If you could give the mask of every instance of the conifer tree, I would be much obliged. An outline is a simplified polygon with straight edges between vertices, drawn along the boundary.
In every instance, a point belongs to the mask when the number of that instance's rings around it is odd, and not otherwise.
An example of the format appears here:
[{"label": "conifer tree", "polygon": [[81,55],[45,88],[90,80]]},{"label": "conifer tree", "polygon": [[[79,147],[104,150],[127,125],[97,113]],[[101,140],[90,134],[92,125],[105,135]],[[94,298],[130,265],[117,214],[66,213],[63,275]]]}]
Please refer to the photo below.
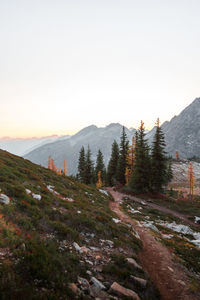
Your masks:
[{"label": "conifer tree", "polygon": [[156,131],[153,142],[151,157],[151,187],[153,192],[161,192],[163,188],[163,186],[167,184],[169,180],[169,172],[170,172],[168,160],[166,156],[165,147],[166,146],[165,142],[164,135],[160,126],[159,118],[158,120],[157,118],[156,127]]},{"label": "conifer tree", "polygon": [[93,163],[91,159],[91,151],[88,145],[88,149],[86,154],[85,165],[85,184],[91,184],[93,181],[93,176],[94,172]]},{"label": "conifer tree", "polygon": [[105,167],[104,162],[103,155],[101,151],[102,150],[98,150],[97,159],[96,158],[95,174],[95,182],[97,181],[98,177],[98,173],[100,170],[101,174],[101,178],[104,182],[105,178]]},{"label": "conifer tree", "polygon": [[144,124],[141,120],[141,124],[136,134],[136,141],[135,156],[135,160],[133,172],[131,176],[130,182],[129,185],[132,190],[137,193],[145,193],[149,191],[150,189],[150,170],[151,166],[150,163],[149,148],[147,142],[145,138],[145,131]]},{"label": "conifer tree", "polygon": [[118,162],[119,156],[119,147],[116,141],[114,139],[113,145],[112,143],[111,157],[108,164],[107,173],[107,184],[110,186],[114,185],[114,184],[116,181],[116,174]]},{"label": "conifer tree", "polygon": [[117,168],[116,178],[118,182],[124,185],[126,183],[125,172],[126,174],[127,159],[127,155],[129,143],[127,139],[127,136],[125,132],[125,127],[123,126],[121,138],[120,145],[119,156]]},{"label": "conifer tree", "polygon": [[85,173],[86,165],[85,150],[83,146],[82,147],[79,154],[78,170],[78,179],[83,183],[85,183]]}]

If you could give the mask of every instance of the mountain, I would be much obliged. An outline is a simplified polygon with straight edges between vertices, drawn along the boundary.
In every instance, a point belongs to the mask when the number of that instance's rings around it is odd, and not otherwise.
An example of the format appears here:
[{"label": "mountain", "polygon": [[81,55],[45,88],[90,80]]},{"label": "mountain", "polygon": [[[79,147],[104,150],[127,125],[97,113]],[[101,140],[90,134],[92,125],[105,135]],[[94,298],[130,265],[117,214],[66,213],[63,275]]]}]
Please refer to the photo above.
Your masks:
[{"label": "mountain", "polygon": [[66,139],[70,136],[66,135],[67,136],[61,136],[53,135],[54,136],[50,136],[39,138],[10,138],[8,137],[0,138],[0,149],[5,150],[13,154],[17,155],[22,156],[39,147],[48,143],[60,140]]},{"label": "mountain", "polygon": [[[60,140],[41,146],[25,155],[24,157],[35,163],[47,166],[48,156],[50,156],[54,159],[57,166],[63,168],[63,163],[64,159],[67,159],[69,174],[77,174],[77,168],[79,153],[82,146],[86,147],[90,146],[92,153],[92,158],[95,162],[98,149],[101,149],[105,159],[105,163],[107,166],[111,152],[111,146],[114,140],[115,139],[119,144],[122,130],[122,125],[118,123],[113,123],[101,129],[94,125],[88,126],[69,138],[64,140]],[[166,147],[166,152],[174,158],[178,150],[180,158],[189,158],[195,156],[200,157],[200,98],[197,98],[177,116],[175,116],[169,121],[164,122],[161,126],[165,135]],[[148,131],[146,136],[150,144],[152,143],[156,128],[155,127],[150,131]],[[136,130],[132,128],[126,129],[127,136],[130,142]]]},{"label": "mountain", "polygon": [[[166,150],[168,154],[174,157],[176,156],[176,151],[178,151],[180,158],[190,158],[195,156],[200,157],[200,98],[196,98],[193,102],[182,111],[178,116],[174,116],[169,122],[164,122],[162,126],[161,126],[165,135],[166,146]],[[155,132],[155,126],[147,135],[150,145],[153,140],[153,136]]]},{"label": "mountain", "polygon": [[[110,210],[109,205],[110,197],[106,191],[101,190],[81,184],[71,178],[64,176],[60,176],[51,171],[4,151],[0,150],[0,272],[0,299],[18,299],[23,300],[32,299],[72,299],[83,299],[88,300],[96,298],[105,299],[115,299],[109,294],[113,291],[108,289],[115,282],[119,282],[123,292],[131,288],[135,299],[158,299],[156,291],[146,273],[127,262],[128,258],[137,264],[131,257],[137,258],[137,254],[142,245],[133,228],[121,222],[116,218],[116,214]],[[133,285],[133,278],[140,281]],[[141,286],[141,282],[146,284]],[[126,299],[120,297],[116,299]]]},{"label": "mountain", "polygon": [[[66,140],[53,142],[45,145],[34,150],[24,156],[25,158],[30,160],[35,163],[47,166],[48,158],[50,156],[54,159],[56,166],[63,168],[63,163],[64,159],[67,159],[68,169],[68,174],[76,174],[79,154],[81,147],[84,146],[87,150],[88,144],[92,152],[92,157],[93,161],[96,161],[96,154],[100,148],[104,156],[105,164],[107,164],[109,160],[111,153],[111,146],[115,138],[116,142],[120,142],[120,138],[122,131],[122,125],[117,123],[113,123],[105,127],[99,128],[94,125],[88,126]],[[129,141],[135,133],[135,129],[129,129],[125,128]]]}]

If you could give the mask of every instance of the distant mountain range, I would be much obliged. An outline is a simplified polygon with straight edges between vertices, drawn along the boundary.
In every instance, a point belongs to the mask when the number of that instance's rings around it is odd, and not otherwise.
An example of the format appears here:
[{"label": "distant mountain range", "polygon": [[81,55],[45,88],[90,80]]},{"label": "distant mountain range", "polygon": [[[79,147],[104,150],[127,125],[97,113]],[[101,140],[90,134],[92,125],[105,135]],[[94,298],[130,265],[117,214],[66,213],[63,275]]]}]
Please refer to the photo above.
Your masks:
[{"label": "distant mountain range", "polygon": [[20,156],[23,156],[28,153],[41,146],[55,141],[67,139],[70,136],[62,136],[52,135],[54,136],[50,136],[39,138],[10,138],[8,137],[0,138],[0,149],[8,151],[13,154]]},{"label": "distant mountain range", "polygon": [[[92,158],[94,162],[98,151],[100,148],[104,156],[105,164],[107,164],[110,157],[111,151],[111,147],[114,139],[119,143],[122,130],[122,124],[114,123],[102,128],[99,128],[94,125],[88,126],[66,140],[50,143],[38,148],[24,156],[27,159],[31,160],[31,161],[44,166],[47,166],[48,156],[51,156],[54,160],[57,167],[63,167],[63,163],[64,159],[67,159],[68,169],[69,174],[77,174],[77,164],[80,150],[83,145],[86,150],[89,144],[92,154]],[[127,136],[130,141],[136,130],[132,129],[125,128]]]},{"label": "distant mountain range", "polygon": [[[114,139],[119,143],[122,130],[122,125],[118,123],[113,123],[103,128],[99,128],[94,125],[89,126],[83,129],[73,136],[64,139],[53,141],[50,143],[46,143],[24,155],[25,158],[30,160],[35,163],[47,166],[48,156],[50,156],[54,159],[57,166],[62,168],[64,159],[67,159],[69,174],[76,174],[79,154],[81,148],[83,145],[86,149],[89,145],[92,152],[92,158],[95,162],[98,149],[101,149],[105,160],[105,164],[107,164],[109,160],[111,152],[111,146],[114,140]],[[166,150],[169,155],[175,157],[177,150],[179,153],[180,158],[189,158],[195,156],[200,157],[200,98],[197,98],[177,116],[174,116],[171,120],[163,123],[162,128],[165,135],[166,146]],[[152,142],[156,127],[155,127],[150,131],[146,135],[150,145]],[[132,128],[130,129],[126,128],[127,136],[130,142],[136,130]]]}]

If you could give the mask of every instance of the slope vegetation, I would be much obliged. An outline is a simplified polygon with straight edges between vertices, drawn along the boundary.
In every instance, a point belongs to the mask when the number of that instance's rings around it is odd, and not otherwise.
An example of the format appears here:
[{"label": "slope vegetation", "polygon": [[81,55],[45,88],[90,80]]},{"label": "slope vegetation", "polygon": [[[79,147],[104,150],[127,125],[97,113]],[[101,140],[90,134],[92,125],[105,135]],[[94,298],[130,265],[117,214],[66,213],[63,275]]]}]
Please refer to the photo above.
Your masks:
[{"label": "slope vegetation", "polygon": [[53,172],[23,159],[0,150],[0,267],[0,299],[93,299],[97,296],[101,299],[113,299],[113,295],[117,295],[116,299],[126,299],[127,295],[131,299],[159,299],[157,292],[149,280],[147,275],[137,263],[137,254],[142,246],[132,227],[116,219],[116,214],[109,209],[110,197],[103,191],[80,184],[70,177],[60,176]]}]

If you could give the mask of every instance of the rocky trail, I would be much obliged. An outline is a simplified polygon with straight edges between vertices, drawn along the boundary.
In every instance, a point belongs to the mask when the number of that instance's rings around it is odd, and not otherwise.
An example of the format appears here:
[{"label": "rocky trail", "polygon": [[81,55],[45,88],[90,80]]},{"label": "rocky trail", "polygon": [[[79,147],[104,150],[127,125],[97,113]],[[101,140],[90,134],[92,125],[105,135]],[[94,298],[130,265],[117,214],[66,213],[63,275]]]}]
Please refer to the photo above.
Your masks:
[{"label": "rocky trail", "polygon": [[[175,255],[168,250],[165,246],[156,240],[150,230],[137,223],[122,211],[120,204],[124,200],[122,200],[126,195],[113,190],[112,188],[107,189],[115,200],[110,202],[110,206],[111,210],[115,212],[118,216],[121,221],[131,224],[138,233],[143,244],[143,248],[139,255],[140,260],[143,268],[149,275],[151,279],[158,289],[163,300],[172,300],[176,299],[183,300],[193,300],[200,299],[200,297],[193,294],[189,289],[190,281],[189,274],[185,268],[174,260]],[[151,208],[156,205],[151,204]],[[166,213],[168,213],[169,209],[166,209]],[[179,213],[177,216],[182,217]],[[138,198],[135,199],[139,202]]]}]

